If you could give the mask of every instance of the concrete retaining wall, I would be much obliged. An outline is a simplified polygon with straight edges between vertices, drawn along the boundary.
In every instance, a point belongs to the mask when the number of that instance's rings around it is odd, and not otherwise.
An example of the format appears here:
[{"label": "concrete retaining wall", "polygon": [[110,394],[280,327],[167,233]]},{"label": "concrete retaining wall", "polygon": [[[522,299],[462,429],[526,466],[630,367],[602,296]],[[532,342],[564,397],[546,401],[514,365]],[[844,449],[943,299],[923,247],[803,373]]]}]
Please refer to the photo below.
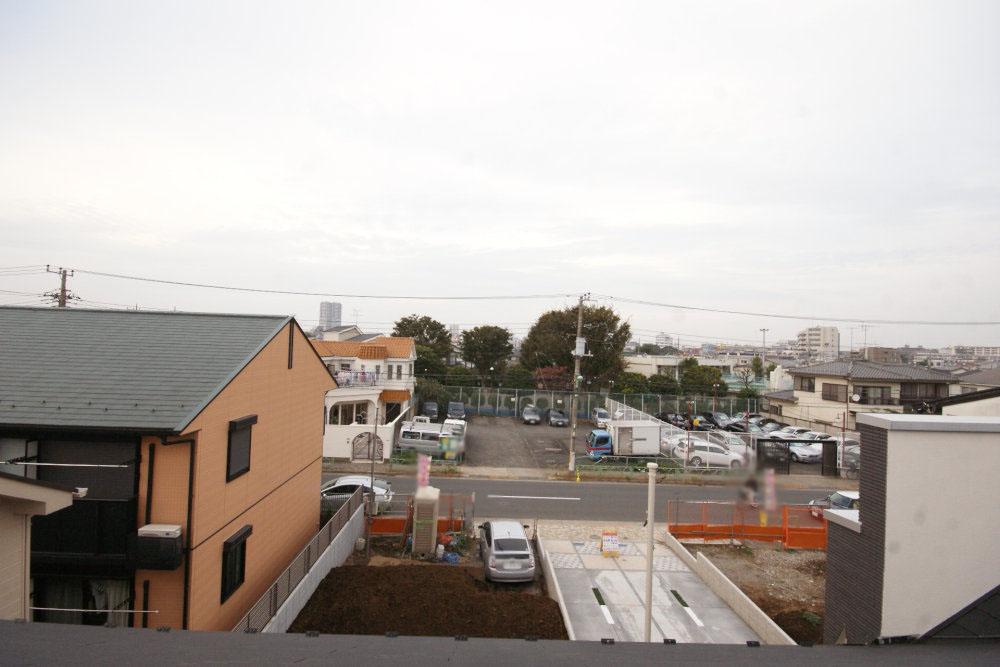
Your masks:
[{"label": "concrete retaining wall", "polygon": [[274,616],[261,631],[267,633],[285,633],[308,602],[320,583],[330,570],[343,564],[351,553],[357,540],[364,532],[364,507],[362,504],[356,511],[282,605]]},{"label": "concrete retaining wall", "polygon": [[664,536],[664,541],[685,564],[703,580],[705,584],[729,606],[760,638],[766,645],[793,645],[797,644],[738,587],[701,552],[694,556],[673,536],[667,531]]},{"label": "concrete retaining wall", "polygon": [[575,636],[560,588],[542,538],[538,535],[536,529],[536,543],[539,561],[541,562],[544,575],[546,579],[547,588],[549,596],[557,602],[570,640],[575,640]]}]

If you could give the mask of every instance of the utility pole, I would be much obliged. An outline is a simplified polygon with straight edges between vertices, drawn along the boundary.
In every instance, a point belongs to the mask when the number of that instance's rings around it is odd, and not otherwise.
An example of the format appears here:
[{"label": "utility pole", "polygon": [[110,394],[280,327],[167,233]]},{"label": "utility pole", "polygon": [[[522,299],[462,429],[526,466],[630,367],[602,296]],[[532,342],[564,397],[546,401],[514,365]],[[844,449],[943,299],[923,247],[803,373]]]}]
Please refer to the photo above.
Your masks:
[{"label": "utility pole", "polygon": [[761,328],[760,330],[762,334],[762,351],[761,355],[762,367],[764,370],[764,377],[767,378],[766,363],[766,333],[770,330],[767,328]]},{"label": "utility pole", "polygon": [[575,471],[575,437],[577,425],[578,395],[580,380],[581,358],[585,353],[584,345],[582,344],[583,312],[584,301],[589,299],[589,292],[579,296],[578,311],[578,317],[574,353],[574,366],[573,385],[574,389],[571,402],[571,436],[569,446],[568,469],[571,473]]},{"label": "utility pole", "polygon": [[67,278],[74,275],[74,271],[60,267],[57,269],[52,269],[50,265],[46,265],[46,271],[50,273],[56,273],[60,275],[60,287],[58,293],[49,293],[46,295],[56,299],[58,307],[63,308],[67,306],[68,299],[74,298],[72,294],[68,293],[67,288]]}]

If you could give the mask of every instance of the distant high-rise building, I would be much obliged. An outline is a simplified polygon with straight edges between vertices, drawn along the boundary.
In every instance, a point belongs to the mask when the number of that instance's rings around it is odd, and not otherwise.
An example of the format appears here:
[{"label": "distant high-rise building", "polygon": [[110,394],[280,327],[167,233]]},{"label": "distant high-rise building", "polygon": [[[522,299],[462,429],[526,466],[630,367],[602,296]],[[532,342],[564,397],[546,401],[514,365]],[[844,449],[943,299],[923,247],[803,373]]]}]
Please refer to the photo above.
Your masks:
[{"label": "distant high-rise building", "polygon": [[840,348],[839,330],[835,327],[822,327],[818,326],[808,328],[798,333],[796,344],[796,351],[805,358],[806,362],[817,362],[830,361],[838,359]]},{"label": "distant high-rise building", "polygon": [[319,330],[325,330],[340,326],[342,322],[342,304],[338,302],[331,302],[325,301],[320,304]]},{"label": "distant high-rise building", "polygon": [[655,336],[655,344],[660,347],[676,347],[675,341],[673,337],[668,334],[662,332]]}]

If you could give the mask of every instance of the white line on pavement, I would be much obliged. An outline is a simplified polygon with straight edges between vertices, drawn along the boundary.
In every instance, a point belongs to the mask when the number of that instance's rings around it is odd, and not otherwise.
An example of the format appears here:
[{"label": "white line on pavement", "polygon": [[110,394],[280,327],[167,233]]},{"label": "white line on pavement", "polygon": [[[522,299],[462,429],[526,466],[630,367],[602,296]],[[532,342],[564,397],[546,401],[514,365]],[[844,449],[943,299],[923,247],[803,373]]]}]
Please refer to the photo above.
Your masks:
[{"label": "white line on pavement", "polygon": [[681,608],[683,608],[696,624],[700,627],[704,627],[704,624],[689,607],[685,606]]},{"label": "white line on pavement", "polygon": [[603,605],[599,605],[606,619],[609,624],[614,625],[615,623],[613,619],[607,606]]},{"label": "white line on pavement", "polygon": [[497,495],[489,494],[487,498],[508,499],[542,500],[556,500],[579,501],[580,497],[558,497],[536,496],[505,495]]}]

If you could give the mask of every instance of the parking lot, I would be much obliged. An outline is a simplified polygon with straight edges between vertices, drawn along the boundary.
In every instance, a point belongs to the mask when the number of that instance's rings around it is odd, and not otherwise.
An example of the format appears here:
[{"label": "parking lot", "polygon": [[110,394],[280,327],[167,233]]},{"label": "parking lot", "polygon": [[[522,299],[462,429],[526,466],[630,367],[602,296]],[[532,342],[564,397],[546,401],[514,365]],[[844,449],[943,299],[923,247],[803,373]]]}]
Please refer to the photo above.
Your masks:
[{"label": "parking lot", "polygon": [[[475,466],[565,469],[568,462],[570,427],[553,427],[544,423],[539,425],[525,425],[517,418],[486,416],[475,416],[470,422],[466,438],[466,465]],[[587,422],[580,422],[577,429],[576,448],[577,456],[586,456],[585,438],[591,427]]]}]

